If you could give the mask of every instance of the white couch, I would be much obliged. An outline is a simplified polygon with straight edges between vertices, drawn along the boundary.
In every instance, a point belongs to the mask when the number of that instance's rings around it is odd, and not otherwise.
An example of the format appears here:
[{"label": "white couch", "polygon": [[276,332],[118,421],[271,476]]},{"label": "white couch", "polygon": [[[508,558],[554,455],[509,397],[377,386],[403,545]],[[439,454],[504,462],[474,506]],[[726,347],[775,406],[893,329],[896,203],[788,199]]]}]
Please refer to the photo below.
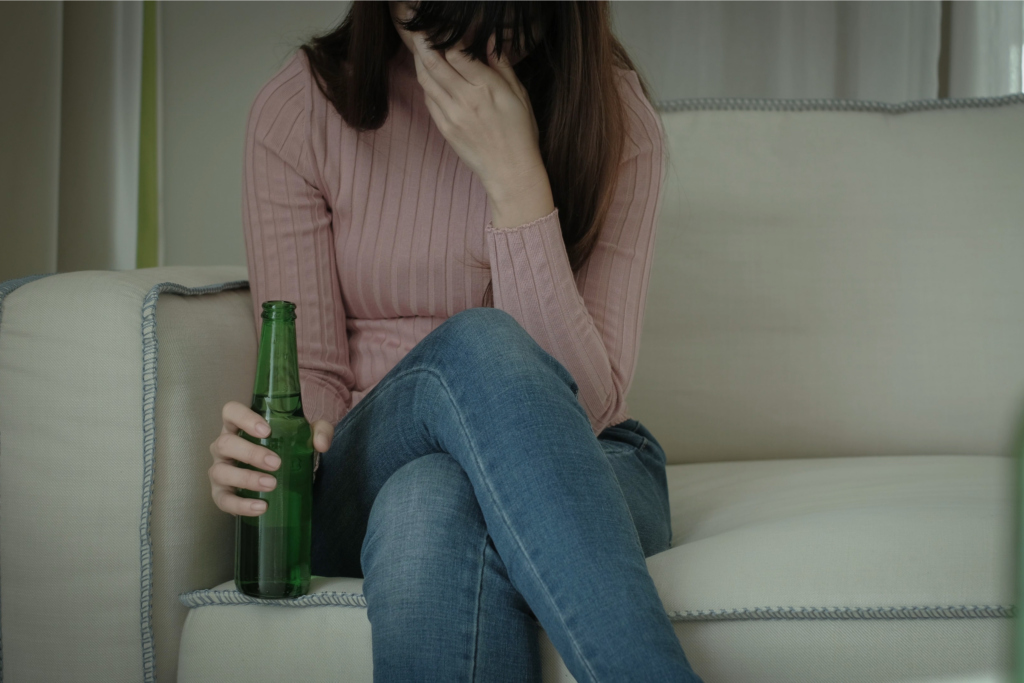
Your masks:
[{"label": "white couch", "polygon": [[[844,101],[683,100],[662,111],[670,157],[638,370],[628,398],[634,415],[650,428],[668,452],[674,544],[647,563],[687,655],[705,683],[875,683],[1006,676],[1011,668],[1016,594],[1017,445],[1024,398],[1024,96],[886,105]],[[97,682],[372,681],[371,639],[360,579],[316,577],[309,594],[284,606],[254,602],[233,587],[234,518],[213,506],[207,476],[210,443],[219,432],[221,405],[251,399],[257,342],[244,266],[76,272],[35,276],[0,284],[0,624],[3,680]],[[541,634],[546,682],[573,681],[545,633]]]}]

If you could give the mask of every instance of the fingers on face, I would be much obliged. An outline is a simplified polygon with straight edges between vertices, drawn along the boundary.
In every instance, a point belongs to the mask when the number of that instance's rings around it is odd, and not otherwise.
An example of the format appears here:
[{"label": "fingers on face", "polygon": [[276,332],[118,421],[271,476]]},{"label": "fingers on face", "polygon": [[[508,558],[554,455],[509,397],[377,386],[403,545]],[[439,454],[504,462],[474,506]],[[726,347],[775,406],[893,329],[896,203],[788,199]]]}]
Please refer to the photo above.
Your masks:
[{"label": "fingers on face", "polygon": [[[442,89],[435,79],[435,75],[431,72],[429,67],[424,63],[422,59],[419,59],[419,64],[417,68],[417,79],[428,98],[436,99],[442,97]],[[447,94],[445,90],[443,94]]]},{"label": "fingers on face", "polygon": [[418,33],[414,33],[411,38],[415,48],[413,51],[415,57],[423,64],[427,66],[433,66],[436,60],[440,58],[439,54],[428,46],[424,37]]}]

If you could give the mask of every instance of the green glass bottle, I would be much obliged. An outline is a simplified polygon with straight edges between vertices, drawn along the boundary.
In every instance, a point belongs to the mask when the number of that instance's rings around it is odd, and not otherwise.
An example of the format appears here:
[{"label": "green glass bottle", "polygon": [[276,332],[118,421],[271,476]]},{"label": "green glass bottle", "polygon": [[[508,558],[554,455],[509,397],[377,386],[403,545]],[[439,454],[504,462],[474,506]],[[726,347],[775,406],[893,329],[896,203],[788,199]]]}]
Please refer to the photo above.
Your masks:
[{"label": "green glass bottle", "polygon": [[[298,597],[307,593],[310,581],[311,549],[311,522],[314,448],[311,427],[304,415],[300,393],[294,303],[277,300],[262,303],[262,325],[254,390],[251,409],[262,416],[271,428],[270,436],[261,439],[240,430],[238,434],[250,442],[266,447],[280,456],[282,465],[275,471],[267,472],[278,480],[272,491],[257,491],[235,488],[239,497],[264,500],[268,508],[259,516],[236,515],[235,584],[239,591],[252,597],[277,599]],[[238,467],[265,472],[247,463],[238,462]]]}]

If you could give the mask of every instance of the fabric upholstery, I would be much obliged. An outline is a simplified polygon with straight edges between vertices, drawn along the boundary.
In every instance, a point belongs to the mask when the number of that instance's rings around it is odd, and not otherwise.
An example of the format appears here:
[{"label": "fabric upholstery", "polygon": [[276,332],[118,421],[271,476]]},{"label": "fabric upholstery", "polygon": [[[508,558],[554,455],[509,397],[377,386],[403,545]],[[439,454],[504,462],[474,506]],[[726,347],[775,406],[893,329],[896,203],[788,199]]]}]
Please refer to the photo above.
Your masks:
[{"label": "fabric upholstery", "polygon": [[668,170],[638,364],[628,400],[633,413],[660,439],[671,463],[810,457],[1008,453],[1014,424],[1024,412],[1024,318],[1019,314],[1024,295],[1024,190],[1024,95],[960,101],[923,101],[915,108],[886,107],[843,110],[844,101],[742,101],[680,104],[694,108],[661,112],[669,145]]},{"label": "fabric upholstery", "polygon": [[[1015,461],[999,456],[896,456],[808,459],[675,465],[667,468],[676,536],[672,549],[648,558],[648,567],[691,664],[705,681],[766,681],[794,683],[860,683],[1007,671],[1012,658],[1014,600],[1012,511],[1016,493]],[[361,590],[362,578],[315,578],[309,594],[284,606],[269,600],[257,606],[227,582],[180,596],[192,608],[181,645],[181,683],[273,679],[299,669],[308,680],[372,681],[370,627]],[[544,632],[540,631],[545,681],[574,681]]]},{"label": "fabric upholstery", "polygon": [[220,430],[220,410],[227,400],[251,401],[256,344],[244,267],[170,267],[117,272],[85,271],[38,277],[0,290],[0,627],[2,634],[2,672],[8,681],[41,680],[111,681],[175,681],[178,642],[187,611],[176,598],[179,592],[221,581],[233,571],[234,518],[214,507],[206,471],[212,462],[208,447]]}]

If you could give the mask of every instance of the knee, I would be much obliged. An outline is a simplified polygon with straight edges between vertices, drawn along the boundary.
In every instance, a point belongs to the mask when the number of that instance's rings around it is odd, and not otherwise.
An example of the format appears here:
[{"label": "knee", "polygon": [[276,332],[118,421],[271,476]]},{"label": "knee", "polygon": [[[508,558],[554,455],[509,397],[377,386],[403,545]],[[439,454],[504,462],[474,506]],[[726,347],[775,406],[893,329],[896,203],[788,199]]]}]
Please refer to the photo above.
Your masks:
[{"label": "knee", "polygon": [[438,341],[458,349],[461,353],[472,352],[486,357],[499,345],[520,344],[534,340],[512,315],[500,309],[485,307],[476,307],[463,310],[447,319],[434,331]]},{"label": "knee", "polygon": [[434,453],[419,457],[401,467],[385,482],[372,504],[361,552],[361,563],[364,575],[364,590],[369,594],[375,586],[395,582],[407,590],[415,583],[437,581],[436,570],[443,571],[443,563],[461,556],[459,546],[476,544],[486,538],[486,527],[470,481],[462,467],[447,453]]},{"label": "knee", "polygon": [[560,362],[543,349],[512,315],[500,309],[485,307],[477,307],[464,310],[450,317],[429,335],[429,345],[447,359],[459,370],[458,374],[476,378],[487,377],[493,381],[499,376],[509,376],[506,385],[517,378],[531,379],[536,377],[538,368],[550,369],[576,393],[579,389],[571,374]]}]

